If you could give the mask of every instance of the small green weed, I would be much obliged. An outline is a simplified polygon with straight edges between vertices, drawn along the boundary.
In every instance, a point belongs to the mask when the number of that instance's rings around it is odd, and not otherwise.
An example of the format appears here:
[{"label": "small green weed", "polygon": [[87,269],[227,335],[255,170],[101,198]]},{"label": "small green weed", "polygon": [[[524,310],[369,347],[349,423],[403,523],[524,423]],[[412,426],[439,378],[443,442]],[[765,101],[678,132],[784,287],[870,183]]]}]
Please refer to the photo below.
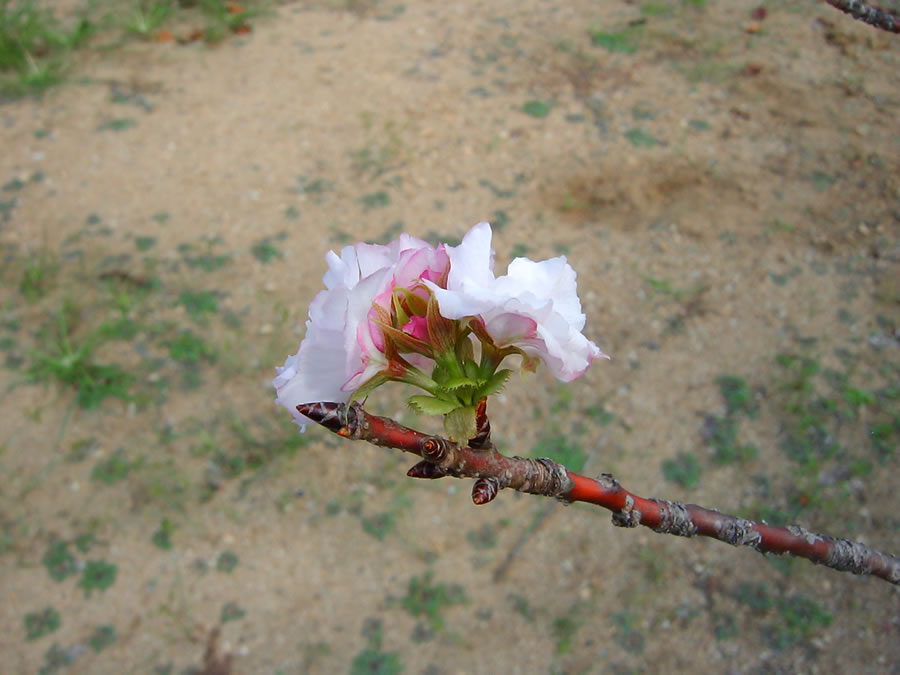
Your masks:
[{"label": "small green weed", "polygon": [[74,345],[69,332],[66,307],[58,312],[56,335],[45,333],[45,340],[49,343],[32,352],[32,364],[28,371],[29,379],[35,383],[52,379],[76,389],[76,399],[81,408],[88,409],[98,408],[108,396],[130,401],[129,389],[135,378],[116,364],[98,364],[93,361],[93,352],[105,337],[97,332],[86,337],[80,345]]},{"label": "small green weed", "polygon": [[145,252],[149,250],[155,246],[157,242],[157,238],[152,236],[136,236],[135,239],[135,246],[139,252]]},{"label": "small green weed", "polygon": [[534,446],[531,453],[532,457],[547,457],[563,465],[569,470],[577,473],[582,471],[587,460],[587,455],[578,443],[559,433],[543,435]]},{"label": "small green weed", "polygon": [[274,260],[284,258],[281,252],[269,238],[264,238],[254,244],[251,250],[254,257],[263,264],[267,264]]},{"label": "small green weed", "polygon": [[497,527],[488,523],[484,523],[480,528],[466,532],[466,538],[472,547],[478,550],[487,550],[495,547],[498,540]]},{"label": "small green weed", "polygon": [[26,637],[28,641],[36,640],[57,630],[61,624],[61,618],[59,613],[52,607],[48,606],[39,612],[26,614],[24,618],[24,622]]},{"label": "small green weed", "polygon": [[315,204],[322,204],[325,200],[325,194],[333,190],[334,186],[334,182],[321,178],[317,178],[311,179],[305,176],[299,176],[297,179],[297,185],[290,190],[293,192],[304,195],[312,199]]},{"label": "small green weed", "polygon": [[[367,140],[364,146],[351,154],[354,173],[358,175],[375,179],[400,167],[409,153],[409,149],[401,136],[401,130],[394,121],[388,120],[377,134]],[[372,113],[364,112],[362,116],[363,125],[370,134],[376,131],[373,127],[374,122]]]},{"label": "small green weed", "polygon": [[530,116],[538,118],[546,118],[552,110],[552,103],[539,100],[532,100],[523,104],[521,111]]},{"label": "small green weed", "polygon": [[875,402],[875,396],[870,392],[852,387],[847,387],[843,393],[845,401],[854,409],[870,405]]},{"label": "small green weed", "polygon": [[93,26],[84,17],[79,17],[69,25],[63,25],[54,15],[52,10],[43,8],[36,0],[5,0],[0,6],[0,90],[10,95],[24,95],[38,92],[62,80],[65,69],[66,59],[71,50],[83,43],[93,33]]},{"label": "small green weed", "polygon": [[606,426],[615,420],[615,415],[609,411],[601,404],[593,404],[586,409],[585,410],[585,414],[591,419],[602,426]]},{"label": "small green weed", "polygon": [[76,537],[73,543],[75,547],[80,553],[84,554],[88,552],[95,542],[94,536],[91,532],[87,532]]},{"label": "small green weed", "polygon": [[380,541],[383,541],[387,535],[395,529],[396,525],[396,519],[393,513],[388,511],[361,518],[361,523],[364,531],[373,536]]},{"label": "small green weed", "polygon": [[647,2],[641,5],[641,13],[647,16],[664,16],[672,13],[674,8],[670,4],[662,2]]},{"label": "small green weed", "polygon": [[203,319],[206,314],[215,314],[218,310],[218,301],[219,293],[211,291],[196,291],[186,290],[181,292],[178,300],[178,304],[184,307],[190,317],[195,321],[199,321]]},{"label": "small green weed", "polygon": [[127,458],[124,453],[124,449],[119,448],[107,458],[97,463],[94,467],[91,474],[92,479],[111,485],[125,478],[132,468],[132,464]]},{"label": "small green weed", "polygon": [[391,200],[390,196],[386,191],[380,190],[373,193],[367,194],[360,198],[360,202],[366,210],[382,207],[390,206]]},{"label": "small green weed", "polygon": [[184,365],[197,365],[202,361],[206,361],[212,363],[216,361],[216,352],[214,348],[206,343],[203,339],[188,330],[183,330],[177,338],[169,343],[169,352],[172,359]]},{"label": "small green weed", "polygon": [[507,212],[501,209],[499,209],[494,211],[493,216],[491,219],[491,224],[494,230],[495,231],[500,232],[510,223],[510,217]]},{"label": "small green weed", "polygon": [[97,444],[93,438],[78,439],[71,444],[70,449],[66,456],[66,460],[71,463],[79,463],[85,460],[95,449]]},{"label": "small green weed", "polygon": [[644,570],[648,580],[655,585],[660,585],[664,577],[666,562],[666,558],[650,547],[640,549],[639,559]]},{"label": "small green weed", "polygon": [[737,462],[745,462],[757,457],[758,450],[754,445],[746,444],[742,445],[738,443],[738,431],[739,421],[729,415],[722,417],[707,415],[702,434],[714,451],[713,460],[719,464],[731,464]]},{"label": "small green weed", "polygon": [[711,128],[711,124],[705,120],[701,119],[692,119],[688,121],[688,126],[693,130],[699,132],[707,131]]},{"label": "small green weed", "polygon": [[78,569],[77,565],[77,561],[68,548],[68,543],[62,540],[54,540],[42,558],[42,563],[45,567],[52,578],[56,581],[61,581],[72,575],[77,574]]},{"label": "small green weed", "polygon": [[[490,180],[483,178],[479,180],[479,186],[483,187],[491,191],[495,197],[502,199],[509,199],[515,196],[516,193],[514,189],[505,189],[496,185]],[[453,240],[448,240],[449,244]]]},{"label": "small green weed", "polygon": [[174,545],[172,541],[172,535],[175,529],[174,525],[169,519],[165,518],[160,522],[159,528],[153,534],[151,538],[152,543],[159,549],[167,551],[172,549]]},{"label": "small green weed", "polygon": [[250,20],[264,15],[269,12],[264,3],[243,2],[239,5],[229,0],[196,0],[196,4],[208,21],[204,31],[206,41],[212,43],[221,41],[227,33],[240,33],[248,29]]},{"label": "small green weed", "polygon": [[551,625],[551,631],[556,641],[556,652],[561,655],[571,651],[575,643],[575,639],[579,628],[583,625],[583,620],[577,617],[570,615],[564,615],[554,619]]},{"label": "small green weed", "polygon": [[515,243],[510,252],[510,257],[514,259],[520,257],[526,257],[529,251],[529,247],[523,243]]},{"label": "small green weed", "polygon": [[119,132],[127,130],[137,126],[137,121],[132,118],[111,118],[100,123],[96,129],[98,132],[109,131]]},{"label": "small green weed", "polygon": [[625,137],[634,147],[641,148],[648,148],[656,146],[659,142],[657,139],[647,132],[639,128],[632,128],[625,132]]},{"label": "small green weed", "polygon": [[75,660],[77,655],[72,649],[64,649],[55,643],[44,653],[44,664],[39,671],[39,675],[52,675],[61,669],[70,666]]},{"label": "small green weed", "polygon": [[754,399],[753,394],[743,378],[732,375],[723,375],[716,378],[716,382],[719,386],[721,394],[725,400],[729,416],[741,411],[750,417],[758,417],[759,407]]},{"label": "small green weed", "polygon": [[231,551],[224,551],[217,557],[216,564],[216,569],[221,572],[226,573],[232,573],[239,563],[239,556],[235,553]]},{"label": "small green weed", "polygon": [[370,616],[364,622],[361,633],[368,643],[367,647],[358,653],[351,664],[350,675],[399,675],[404,669],[397,652],[388,652],[382,651],[383,635],[383,628],[381,620]]},{"label": "small green weed", "polygon": [[530,604],[525,596],[517,593],[512,593],[507,596],[511,603],[514,611],[519,614],[529,622],[533,623],[536,619],[537,614]]},{"label": "small green weed", "polygon": [[164,459],[146,462],[141,461],[141,471],[134,474],[129,487],[132,491],[132,496],[136,504],[149,503],[155,503],[167,508],[183,513],[186,509],[186,505],[196,493],[196,487],[184,470],[170,456]]},{"label": "small green weed", "polygon": [[815,601],[800,594],[795,594],[778,600],[777,607],[782,622],[765,627],[763,633],[772,648],[778,650],[793,647],[807,641],[817,630],[829,626],[834,618]]},{"label": "small green weed", "polygon": [[702,468],[697,459],[695,454],[690,452],[681,452],[676,457],[663,460],[662,465],[662,473],[666,480],[673,482],[686,489],[693,489],[698,483],[702,472]]},{"label": "small green weed", "polygon": [[220,623],[224,624],[228,622],[238,620],[242,618],[246,615],[246,611],[234,602],[228,602],[222,608],[220,616]]},{"label": "small green weed", "polygon": [[734,596],[737,601],[758,613],[762,613],[768,611],[775,603],[768,593],[766,585],[761,583],[741,582],[735,587]]},{"label": "small green weed", "polygon": [[24,267],[19,285],[19,290],[28,303],[33,303],[44,297],[54,285],[59,268],[57,261],[49,252],[43,250],[32,254],[25,260]]},{"label": "small green weed", "polygon": [[872,444],[872,448],[876,454],[879,461],[884,462],[895,455],[898,447],[898,439],[900,439],[900,413],[896,413],[893,418],[881,423],[874,424],[869,427],[869,436]]},{"label": "small green weed", "polygon": [[426,616],[432,629],[435,633],[444,627],[444,620],[442,613],[445,608],[467,602],[466,595],[462,586],[455,584],[432,584],[433,573],[429,570],[421,577],[412,577],[408,584],[407,595],[399,600],[400,606],[404,607],[413,617]]},{"label": "small green weed", "polygon": [[151,0],[147,2],[142,2],[133,7],[124,20],[122,26],[126,32],[137,36],[143,39],[150,39],[153,33],[159,29],[171,17],[175,10],[175,5],[167,0]]},{"label": "small green weed", "polygon": [[638,28],[628,28],[615,32],[609,32],[598,30],[591,31],[591,40],[593,45],[615,52],[627,54],[632,54],[637,52],[639,44],[638,37]]},{"label": "small green weed", "polygon": [[96,628],[89,639],[88,642],[94,652],[100,652],[114,643],[117,639],[117,632],[114,626],[110,625],[101,625]]},{"label": "small green weed", "polygon": [[114,584],[117,576],[118,569],[117,565],[102,561],[87,561],[83,570],[81,579],[78,586],[84,589],[85,597],[90,597],[92,591],[97,590],[103,591]]},{"label": "small green weed", "polygon": [[204,238],[201,243],[205,244],[205,251],[199,252],[195,251],[197,245],[189,243],[183,243],[178,246],[178,250],[181,254],[185,262],[189,267],[200,269],[206,272],[210,273],[221,269],[230,262],[232,257],[230,253],[215,253],[215,248],[223,243],[221,237]]},{"label": "small green weed", "polygon": [[785,379],[778,385],[783,399],[784,412],[786,419],[786,433],[779,445],[790,459],[813,470],[822,460],[833,456],[839,449],[839,444],[835,436],[830,432],[828,421],[835,411],[834,406],[829,400],[816,397],[813,378],[821,372],[818,360],[809,357],[792,354],[779,354],[776,358],[776,362],[785,372]]},{"label": "small green weed", "polygon": [[645,648],[645,636],[635,627],[637,623],[637,618],[631,613],[627,611],[614,612],[612,619],[613,623],[616,627],[614,638],[626,652],[637,655],[642,654]]},{"label": "small green weed", "polygon": [[351,664],[350,675],[400,675],[404,669],[398,652],[394,651],[388,652],[383,651],[379,648],[370,647],[365,648],[356,656]]},{"label": "small green weed", "polygon": [[748,461],[758,456],[758,450],[754,445],[738,443],[739,418],[737,414],[742,413],[755,418],[758,414],[758,405],[747,383],[740,377],[732,375],[723,375],[716,378],[716,382],[726,405],[726,416],[707,415],[701,433],[704,439],[714,450],[713,461],[722,465]]},{"label": "small green weed", "polygon": [[722,641],[736,638],[739,634],[738,623],[733,615],[721,612],[715,612],[713,615],[714,626],[713,631],[714,636],[717,641]]}]

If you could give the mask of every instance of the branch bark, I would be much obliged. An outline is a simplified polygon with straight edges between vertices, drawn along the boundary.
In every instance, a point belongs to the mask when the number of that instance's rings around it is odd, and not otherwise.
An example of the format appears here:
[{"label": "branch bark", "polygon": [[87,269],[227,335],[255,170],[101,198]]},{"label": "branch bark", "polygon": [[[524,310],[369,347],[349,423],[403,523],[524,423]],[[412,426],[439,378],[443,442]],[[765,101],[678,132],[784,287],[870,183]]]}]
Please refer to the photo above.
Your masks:
[{"label": "branch bark", "polygon": [[464,446],[439,436],[430,436],[406,427],[389,418],[370,415],[359,404],[315,403],[296,406],[299,412],[342,437],[399,449],[423,458],[407,472],[411,477],[433,479],[450,477],[475,479],[472,496],[475,504],[484,504],[493,500],[501,489],[508,488],[522,492],[556,498],[562,501],[591,503],[612,511],[613,524],[622,527],[646,526],[659,533],[688,537],[705,536],[737,546],[746,546],[761,553],[790,554],[841,571],[875,576],[900,586],[900,558],[870,548],[860,543],[813,533],[797,525],[782,528],[755,522],[691,504],[638,496],[623,488],[611,474],[603,473],[597,478],[591,478],[569,471],[563,466],[547,458],[508,457],[499,453],[490,441],[490,426],[482,401],[476,419],[478,430],[475,438]]},{"label": "branch bark", "polygon": [[900,33],[900,19],[890,12],[868,4],[859,0],[826,0],[828,4],[860,21],[885,31],[895,33]]}]

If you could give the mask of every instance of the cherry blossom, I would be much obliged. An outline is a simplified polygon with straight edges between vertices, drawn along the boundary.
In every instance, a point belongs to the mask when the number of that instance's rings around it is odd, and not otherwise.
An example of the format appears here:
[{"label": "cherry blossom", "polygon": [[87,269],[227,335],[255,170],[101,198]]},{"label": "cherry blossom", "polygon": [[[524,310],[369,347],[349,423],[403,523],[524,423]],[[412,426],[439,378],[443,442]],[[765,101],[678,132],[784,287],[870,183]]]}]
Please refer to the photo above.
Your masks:
[{"label": "cherry blossom", "polygon": [[296,422],[302,426],[311,421],[296,412],[296,405],[315,401],[347,402],[354,391],[388,367],[383,332],[372,319],[377,307],[389,312],[392,293],[396,287],[408,287],[423,279],[439,279],[446,273],[448,258],[443,246],[436,248],[419,239],[404,234],[388,245],[359,243],[342,249],[340,258],[332,250],[325,256],[329,268],[323,279],[326,289],[317,294],[310,306],[306,334],[297,353],[287,358],[273,382],[277,392],[276,402],[291,410]]}]

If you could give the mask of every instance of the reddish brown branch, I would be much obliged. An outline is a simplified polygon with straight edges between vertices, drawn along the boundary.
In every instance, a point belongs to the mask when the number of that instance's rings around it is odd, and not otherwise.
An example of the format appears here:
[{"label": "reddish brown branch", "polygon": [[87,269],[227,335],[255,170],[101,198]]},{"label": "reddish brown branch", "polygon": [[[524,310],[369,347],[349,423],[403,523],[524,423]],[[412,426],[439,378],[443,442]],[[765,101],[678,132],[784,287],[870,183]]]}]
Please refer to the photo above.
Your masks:
[{"label": "reddish brown branch", "polygon": [[[297,406],[299,412],[345,438],[396,448],[423,457],[407,474],[419,478],[474,478],[473,499],[477,505],[489,502],[504,488],[556,498],[568,502],[587,502],[613,511],[613,524],[623,527],[646,526],[660,533],[689,537],[697,535],[710,537],[737,546],[747,546],[761,553],[788,554],[805,558],[839,571],[873,575],[900,586],[900,558],[874,550],[860,543],[815,534],[795,525],[784,528],[758,523],[694,505],[637,496],[625,489],[609,473],[593,479],[568,471],[561,465],[546,458],[507,457],[497,452],[487,437],[484,447],[461,446],[439,436],[429,436],[403,426],[390,419],[371,415],[356,404],[317,403]],[[482,409],[479,430],[489,429],[486,412]]]},{"label": "reddish brown branch", "polygon": [[894,33],[900,33],[900,18],[890,12],[868,4],[859,0],[826,0],[828,4],[858,20],[877,28]]},{"label": "reddish brown branch", "polygon": [[646,526],[657,532],[689,537],[696,535],[711,537],[735,546],[747,546],[761,553],[788,554],[801,557],[840,571],[847,571],[857,574],[870,574],[900,585],[900,559],[871,549],[863,544],[812,533],[799,526],[793,525],[783,528],[758,523],[694,505],[657,499],[646,499],[633,494],[624,488],[608,473],[594,479],[568,472],[575,486],[561,497],[571,501],[582,501],[605,507],[613,512],[613,524],[624,527]]}]

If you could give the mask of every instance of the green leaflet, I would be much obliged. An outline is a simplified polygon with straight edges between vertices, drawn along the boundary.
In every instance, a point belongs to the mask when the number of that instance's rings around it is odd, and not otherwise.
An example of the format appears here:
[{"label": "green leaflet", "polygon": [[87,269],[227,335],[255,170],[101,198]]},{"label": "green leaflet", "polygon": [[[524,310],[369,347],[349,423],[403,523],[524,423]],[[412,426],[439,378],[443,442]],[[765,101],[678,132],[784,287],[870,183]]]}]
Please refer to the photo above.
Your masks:
[{"label": "green leaflet", "polygon": [[441,386],[449,391],[455,391],[466,387],[474,389],[484,382],[483,380],[477,381],[468,377],[455,377],[441,383]]},{"label": "green leaflet", "polygon": [[444,419],[444,427],[450,439],[461,443],[465,442],[476,434],[476,409],[473,407],[460,407],[447,414]]},{"label": "green leaflet", "polygon": [[389,377],[382,373],[379,373],[366,383],[353,392],[348,402],[358,401],[364,399],[373,391],[378,387],[390,381]]},{"label": "green leaflet", "polygon": [[508,369],[504,369],[498,371],[491,377],[486,385],[481,388],[479,393],[484,397],[495,394],[501,391],[508,379],[512,373],[512,370]]},{"label": "green leaflet", "polygon": [[449,413],[458,408],[459,404],[458,402],[444,400],[429,396],[423,395],[414,395],[409,398],[407,402],[410,407],[420,414],[437,415],[444,415]]}]

